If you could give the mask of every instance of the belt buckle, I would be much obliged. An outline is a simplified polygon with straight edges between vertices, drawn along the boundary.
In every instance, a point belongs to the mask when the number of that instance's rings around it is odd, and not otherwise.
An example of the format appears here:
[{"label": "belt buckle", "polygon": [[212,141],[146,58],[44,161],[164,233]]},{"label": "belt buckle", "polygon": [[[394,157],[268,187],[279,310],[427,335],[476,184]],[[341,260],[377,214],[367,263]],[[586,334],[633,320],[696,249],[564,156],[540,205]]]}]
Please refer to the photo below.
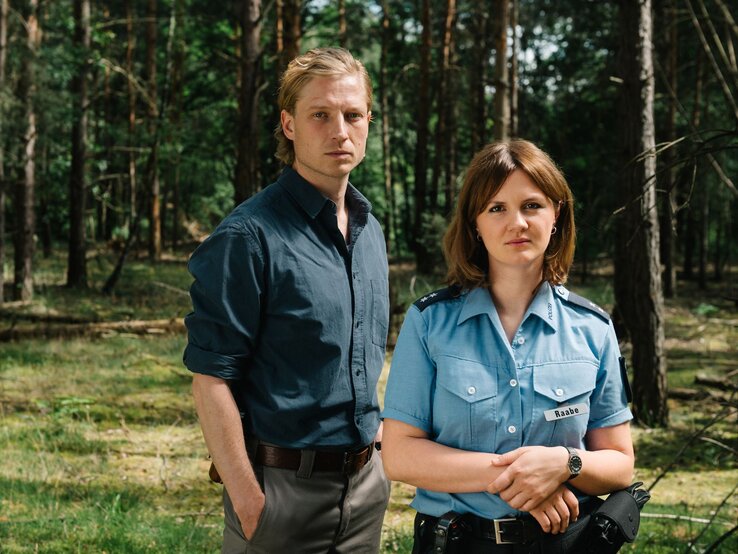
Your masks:
[{"label": "belt buckle", "polygon": [[493,520],[495,535],[495,542],[502,545],[507,544],[516,544],[516,541],[508,541],[503,538],[503,531],[500,526],[501,522],[502,523],[514,522],[518,520],[515,518],[505,518],[501,519],[495,519]]}]

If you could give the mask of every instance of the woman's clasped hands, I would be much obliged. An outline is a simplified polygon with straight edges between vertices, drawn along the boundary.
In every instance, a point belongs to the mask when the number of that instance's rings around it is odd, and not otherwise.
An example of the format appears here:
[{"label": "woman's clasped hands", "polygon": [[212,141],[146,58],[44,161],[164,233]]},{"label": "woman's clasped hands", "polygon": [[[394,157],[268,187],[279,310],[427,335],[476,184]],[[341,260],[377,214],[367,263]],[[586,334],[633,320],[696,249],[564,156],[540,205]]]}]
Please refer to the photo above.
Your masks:
[{"label": "woman's clasped hands", "polygon": [[570,477],[567,467],[568,453],[564,447],[525,446],[492,458],[492,465],[498,467],[508,466],[487,488],[487,492],[497,494],[513,508],[529,513],[537,520],[544,532],[555,534],[565,532],[569,524],[577,520],[579,513],[579,503],[574,493],[562,484]]}]

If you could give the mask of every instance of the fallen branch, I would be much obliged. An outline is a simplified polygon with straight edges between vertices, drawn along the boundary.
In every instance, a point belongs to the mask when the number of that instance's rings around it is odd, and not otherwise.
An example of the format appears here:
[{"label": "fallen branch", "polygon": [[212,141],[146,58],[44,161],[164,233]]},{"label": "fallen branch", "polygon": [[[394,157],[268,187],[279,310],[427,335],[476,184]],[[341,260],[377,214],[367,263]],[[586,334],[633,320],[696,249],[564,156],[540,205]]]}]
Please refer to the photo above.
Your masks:
[{"label": "fallen branch", "polygon": [[28,328],[18,328],[14,327],[0,331],[0,342],[6,342],[39,338],[48,339],[95,336],[100,336],[111,333],[129,333],[139,335],[167,333],[179,333],[185,330],[184,322],[180,317],[171,319],[123,321],[77,324],[66,324],[39,326]]},{"label": "fallen branch", "polygon": [[[709,524],[711,520],[704,518],[698,518],[689,516],[674,514],[668,514],[646,513],[643,512],[639,515],[643,518],[652,519],[665,519],[679,521],[685,521],[704,524]],[[730,527],[734,523],[727,521],[719,521],[718,523],[727,527]]]}]

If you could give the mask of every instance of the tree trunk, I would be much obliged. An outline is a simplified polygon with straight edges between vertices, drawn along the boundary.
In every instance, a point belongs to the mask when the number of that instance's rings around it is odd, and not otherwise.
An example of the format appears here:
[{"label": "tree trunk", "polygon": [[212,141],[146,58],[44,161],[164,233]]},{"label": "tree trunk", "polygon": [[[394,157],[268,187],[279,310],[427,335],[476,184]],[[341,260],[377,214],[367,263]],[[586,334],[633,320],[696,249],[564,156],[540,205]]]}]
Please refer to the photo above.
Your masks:
[{"label": "tree trunk", "polygon": [[479,41],[478,48],[473,48],[471,54],[473,58],[469,68],[470,97],[471,105],[469,126],[471,131],[471,141],[470,146],[472,154],[478,152],[486,142],[487,105],[486,94],[489,53],[489,41],[490,17],[487,2],[473,2],[473,16],[469,22],[471,38]]},{"label": "tree trunk", "polygon": [[[183,78],[186,53],[186,47],[184,31],[184,0],[176,0],[173,7],[175,29],[172,59],[171,80],[171,108],[169,114],[169,119],[173,134],[179,141],[183,95]],[[181,149],[176,146],[173,165],[170,171],[172,192],[171,229],[170,241],[172,249],[176,250],[180,241],[180,179]]]},{"label": "tree trunk", "polygon": [[33,282],[32,267],[34,248],[35,216],[34,210],[37,130],[37,118],[35,100],[37,91],[36,76],[36,60],[41,39],[41,31],[38,16],[38,0],[29,0],[29,12],[25,22],[27,33],[27,59],[21,75],[20,97],[25,105],[25,115],[26,129],[24,134],[23,177],[18,182],[15,201],[16,211],[14,284],[16,300],[29,301],[33,295]]},{"label": "tree trunk", "polygon": [[494,81],[495,89],[494,114],[494,136],[496,140],[507,140],[510,135],[510,103],[507,58],[507,28],[509,17],[509,0],[495,0],[495,4],[493,19],[493,32],[496,53],[495,58],[495,77]]},{"label": "tree trunk", "polygon": [[666,379],[666,361],[664,351],[663,304],[659,258],[659,241],[655,186],[655,140],[653,110],[654,83],[652,51],[652,21],[650,0],[620,0],[620,35],[619,68],[622,81],[620,98],[622,179],[625,205],[622,220],[619,224],[616,246],[615,285],[616,306],[633,344],[632,361],[634,377],[634,413],[637,421],[650,426],[665,426],[668,422]]},{"label": "tree trunk", "polygon": [[69,191],[69,234],[67,280],[67,287],[87,287],[85,214],[87,197],[86,182],[87,115],[88,111],[88,69],[90,41],[90,0],[74,0],[74,18],[75,22],[74,41],[77,63],[76,73],[71,82],[71,94],[73,101],[73,114],[74,118],[71,141],[72,145]]},{"label": "tree trunk", "polygon": [[517,31],[519,15],[519,4],[518,0],[511,0],[510,26],[513,34],[511,42],[510,92],[510,137],[518,137],[518,128],[519,80],[518,57],[519,48]]},{"label": "tree trunk", "polygon": [[[148,88],[148,125],[150,137],[158,135],[156,127],[158,118],[157,99],[157,0],[148,0],[147,11],[146,40],[147,45],[146,56],[146,61]],[[152,140],[152,154],[153,162],[147,175],[149,196],[148,200],[149,214],[149,230],[148,251],[150,259],[156,261],[161,259],[161,220],[160,187],[158,167],[158,156],[159,140]]]},{"label": "tree trunk", "polygon": [[[698,205],[694,197],[694,181],[692,180],[681,204],[688,205],[685,216],[685,232],[681,235],[685,238],[683,265],[683,275],[686,280],[692,280],[694,277],[694,259],[697,231],[696,227],[698,218],[696,217]],[[696,55],[695,68],[696,76],[695,80],[694,99],[690,120],[692,129],[698,129],[700,124],[702,107],[702,96],[704,84],[704,68],[702,51],[698,50]]]},{"label": "tree trunk", "polygon": [[126,0],[125,4],[126,14],[127,43],[126,50],[126,66],[128,97],[128,135],[127,139],[128,155],[128,186],[127,190],[128,214],[126,225],[129,234],[137,215],[137,173],[135,148],[136,144],[136,111],[137,95],[135,85],[134,63],[133,58],[135,43],[133,0]]},{"label": "tree trunk", "polygon": [[[4,165],[4,145],[2,125],[4,119],[0,118],[0,305],[4,303],[5,298],[4,293],[4,272],[6,252],[5,249],[5,207],[6,187]],[[9,7],[8,0],[0,0],[0,91],[4,90],[5,82],[5,73],[7,46],[7,28]]]},{"label": "tree trunk", "polygon": [[[661,261],[663,268],[662,279],[665,298],[673,298],[676,294],[676,274],[675,253],[676,231],[676,189],[678,174],[676,167],[677,159],[676,144],[665,150],[663,159],[667,169],[663,172],[664,192],[662,201],[660,237],[661,241]],[[670,0],[665,16],[668,23],[667,58],[666,76],[669,86],[667,119],[666,126],[666,141],[673,144],[676,140],[677,84],[678,39],[676,9],[675,0]]]},{"label": "tree trunk", "polygon": [[277,0],[277,57],[278,55],[280,74],[286,68],[288,63],[300,53],[300,47],[302,31],[301,14],[301,2],[298,0]]},{"label": "tree trunk", "polygon": [[431,213],[438,213],[439,184],[443,168],[446,164],[445,160],[450,154],[449,149],[449,123],[452,118],[450,113],[454,108],[454,103],[449,101],[449,96],[448,92],[451,78],[451,63],[456,15],[456,0],[447,0],[444,21],[442,45],[440,52],[440,73],[437,91],[437,123],[435,133],[435,153],[432,171],[429,208]]},{"label": "tree trunk", "polygon": [[259,150],[258,146],[259,132],[258,106],[260,91],[259,85],[261,53],[260,39],[261,31],[261,0],[242,0],[240,17],[241,33],[240,53],[241,80],[239,90],[239,108],[238,147],[234,189],[234,204],[238,205],[260,189]]},{"label": "tree trunk", "polygon": [[347,33],[346,10],[346,5],[345,0],[338,0],[338,33],[339,45],[344,48],[348,47],[347,46]]},{"label": "tree trunk", "polygon": [[387,64],[392,33],[388,0],[382,0],[383,15],[382,24],[382,39],[380,65],[380,103],[381,107],[383,168],[386,205],[384,222],[387,254],[391,254],[395,233],[393,229],[394,211],[394,200],[392,188],[392,170],[390,144],[390,127]]},{"label": "tree trunk", "polygon": [[430,68],[431,46],[431,15],[430,0],[423,0],[421,18],[422,29],[420,51],[419,77],[418,84],[416,144],[414,166],[414,181],[415,185],[414,196],[415,204],[413,226],[413,240],[417,264],[419,269],[425,269],[428,257],[421,240],[422,226],[422,218],[426,211],[427,201],[427,176],[429,133],[430,101]]}]

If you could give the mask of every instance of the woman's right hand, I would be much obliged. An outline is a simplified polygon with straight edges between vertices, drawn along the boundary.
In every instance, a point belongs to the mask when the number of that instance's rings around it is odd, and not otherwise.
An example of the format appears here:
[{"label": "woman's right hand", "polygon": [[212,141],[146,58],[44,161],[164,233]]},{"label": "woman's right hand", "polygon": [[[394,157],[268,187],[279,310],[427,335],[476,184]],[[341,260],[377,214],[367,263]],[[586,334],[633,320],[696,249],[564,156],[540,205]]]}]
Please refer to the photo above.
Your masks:
[{"label": "woman's right hand", "polygon": [[541,526],[544,532],[553,534],[564,533],[567,529],[570,523],[576,521],[579,515],[579,504],[577,499],[573,492],[563,485],[560,485],[553,494],[552,494],[535,508],[529,512]]}]

